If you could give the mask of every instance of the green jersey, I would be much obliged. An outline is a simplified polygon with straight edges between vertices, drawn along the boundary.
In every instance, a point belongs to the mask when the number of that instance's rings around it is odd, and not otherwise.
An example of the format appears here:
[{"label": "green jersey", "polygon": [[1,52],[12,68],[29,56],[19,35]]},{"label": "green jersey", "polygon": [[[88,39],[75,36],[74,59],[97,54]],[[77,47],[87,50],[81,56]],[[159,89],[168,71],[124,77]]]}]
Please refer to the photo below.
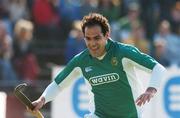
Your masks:
[{"label": "green jersey", "polygon": [[55,79],[55,82],[58,84],[64,83],[66,79],[73,78],[73,72],[77,71],[83,74],[84,78],[90,83],[92,89],[91,90],[94,95],[95,113],[98,117],[103,118],[138,118],[138,109],[135,103],[135,99],[142,93],[141,89],[141,85],[135,73],[135,68],[137,67],[146,70],[150,72],[157,63],[154,59],[149,56],[145,54],[140,52],[139,50],[132,46],[115,42],[109,39],[106,45],[106,54],[103,59],[100,60],[96,58],[92,57],[87,49],[74,57],[67,65],[62,72],[61,71]]}]

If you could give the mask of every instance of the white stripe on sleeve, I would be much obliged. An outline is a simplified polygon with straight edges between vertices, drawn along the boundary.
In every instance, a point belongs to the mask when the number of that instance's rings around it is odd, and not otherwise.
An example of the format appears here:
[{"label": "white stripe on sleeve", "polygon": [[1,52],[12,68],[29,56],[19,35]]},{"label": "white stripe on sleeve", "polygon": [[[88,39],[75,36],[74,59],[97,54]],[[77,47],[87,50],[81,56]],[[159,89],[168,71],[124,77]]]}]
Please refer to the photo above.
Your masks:
[{"label": "white stripe on sleeve", "polygon": [[160,85],[161,80],[164,76],[166,72],[165,66],[164,68],[161,64],[156,64],[153,69],[152,72],[151,78],[149,83],[149,87],[153,87],[157,89]]},{"label": "white stripe on sleeve", "polygon": [[48,86],[45,90],[41,96],[43,96],[45,99],[45,103],[52,101],[58,94],[60,92],[60,88],[56,83],[54,80],[52,83],[48,85]]}]

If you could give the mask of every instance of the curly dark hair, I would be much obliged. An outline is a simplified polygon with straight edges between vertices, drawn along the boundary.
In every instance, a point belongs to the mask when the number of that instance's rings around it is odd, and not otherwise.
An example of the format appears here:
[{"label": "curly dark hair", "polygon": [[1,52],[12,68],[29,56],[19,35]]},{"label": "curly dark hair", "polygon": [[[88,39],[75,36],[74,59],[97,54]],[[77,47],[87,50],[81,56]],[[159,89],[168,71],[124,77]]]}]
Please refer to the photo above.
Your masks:
[{"label": "curly dark hair", "polygon": [[96,13],[91,13],[88,15],[83,17],[82,22],[81,29],[82,27],[82,31],[85,35],[85,28],[88,27],[95,26],[96,25],[100,26],[103,34],[105,36],[106,33],[109,32],[110,32],[110,26],[108,21],[103,15]]}]

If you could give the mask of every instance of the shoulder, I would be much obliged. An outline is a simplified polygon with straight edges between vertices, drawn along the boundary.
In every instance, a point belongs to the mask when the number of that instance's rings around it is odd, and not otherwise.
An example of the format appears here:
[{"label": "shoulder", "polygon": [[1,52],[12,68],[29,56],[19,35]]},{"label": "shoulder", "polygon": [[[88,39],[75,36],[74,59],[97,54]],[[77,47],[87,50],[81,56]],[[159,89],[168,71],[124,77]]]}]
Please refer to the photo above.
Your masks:
[{"label": "shoulder", "polygon": [[116,42],[115,45],[115,50],[116,54],[120,56],[121,57],[131,58],[137,56],[141,55],[143,53],[137,49],[139,48],[136,48],[135,46],[127,44]]},{"label": "shoulder", "polygon": [[75,56],[77,58],[82,58],[87,56],[88,54],[89,56],[88,49],[86,49],[82,51]]},{"label": "shoulder", "polygon": [[86,59],[89,55],[88,49],[85,49],[85,50],[81,52],[74,56],[73,60],[77,61],[81,61]]},{"label": "shoulder", "polygon": [[127,53],[139,51],[135,46],[128,44],[121,43],[119,42],[115,42],[115,45],[116,49],[122,53],[126,54]]},{"label": "shoulder", "polygon": [[88,60],[84,58],[86,58],[88,54],[86,48],[85,50],[74,56],[67,64],[68,67],[78,67],[82,65],[83,64],[85,63],[83,62],[87,62],[84,60]]}]

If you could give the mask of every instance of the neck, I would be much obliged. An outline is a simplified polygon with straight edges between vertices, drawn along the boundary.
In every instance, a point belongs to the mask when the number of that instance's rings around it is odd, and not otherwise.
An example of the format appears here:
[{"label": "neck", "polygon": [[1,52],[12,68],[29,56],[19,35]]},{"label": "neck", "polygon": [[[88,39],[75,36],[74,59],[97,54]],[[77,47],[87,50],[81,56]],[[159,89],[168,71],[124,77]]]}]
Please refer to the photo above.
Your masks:
[{"label": "neck", "polygon": [[96,57],[98,60],[102,60],[106,54],[108,52],[105,52],[102,56]]}]

